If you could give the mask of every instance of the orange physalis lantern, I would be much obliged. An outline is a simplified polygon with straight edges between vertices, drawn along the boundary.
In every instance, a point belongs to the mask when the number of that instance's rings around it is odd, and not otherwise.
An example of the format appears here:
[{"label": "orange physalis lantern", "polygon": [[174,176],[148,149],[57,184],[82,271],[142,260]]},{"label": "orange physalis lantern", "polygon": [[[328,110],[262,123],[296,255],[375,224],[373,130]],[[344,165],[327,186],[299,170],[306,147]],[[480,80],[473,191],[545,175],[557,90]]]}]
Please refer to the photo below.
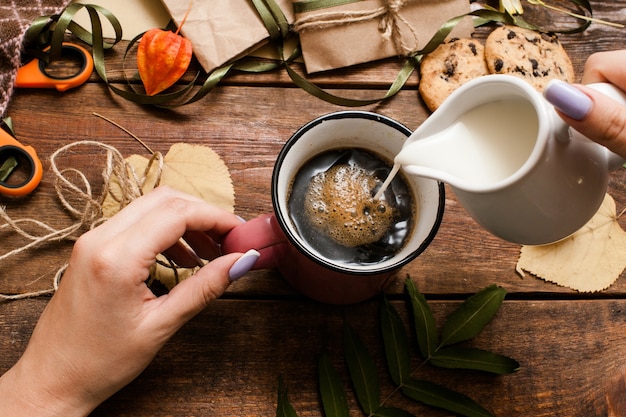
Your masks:
[{"label": "orange physalis lantern", "polygon": [[176,32],[159,29],[148,30],[143,36],[139,43],[137,54],[138,71],[147,95],[155,95],[171,86],[182,77],[190,64],[193,52],[190,41],[178,34],[185,19],[183,21]]}]

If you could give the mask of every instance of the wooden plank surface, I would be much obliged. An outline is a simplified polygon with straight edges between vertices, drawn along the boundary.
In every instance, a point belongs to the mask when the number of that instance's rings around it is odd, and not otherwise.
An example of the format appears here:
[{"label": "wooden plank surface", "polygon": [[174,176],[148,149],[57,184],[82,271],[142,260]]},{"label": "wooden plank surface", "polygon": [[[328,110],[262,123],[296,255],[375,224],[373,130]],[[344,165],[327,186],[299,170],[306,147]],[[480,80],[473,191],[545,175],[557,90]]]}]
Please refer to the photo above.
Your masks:
[{"label": "wooden plank surface", "polygon": [[[389,288],[389,295],[408,324],[402,282],[408,274],[428,298],[439,323],[463,298],[494,282],[510,292],[497,317],[472,344],[515,358],[522,364],[519,373],[497,378],[479,373],[423,370],[419,375],[467,394],[498,416],[607,416],[607,396],[624,405],[625,382],[626,286],[625,274],[607,291],[585,295],[529,276],[522,278],[514,271],[520,247],[495,238],[478,227],[447,188],[445,219],[436,238],[425,253],[398,273],[398,281]],[[95,411],[93,416],[244,416],[275,415],[278,378],[283,377],[299,416],[322,416],[316,385],[316,361],[321,352],[329,352],[347,387],[349,383],[342,356],[341,331],[344,320],[353,325],[375,354],[385,395],[392,391],[385,369],[378,327],[378,300],[347,307],[334,307],[311,302],[293,291],[274,271],[255,271],[233,285],[223,297],[183,328],[142,375]],[[169,110],[138,106],[111,94],[96,76],[79,89],[63,93],[29,90],[17,91],[9,109],[19,140],[36,147],[44,163],[44,180],[37,191],[23,200],[0,199],[11,218],[36,218],[61,229],[75,221],[62,207],[56,196],[48,158],[57,148],[75,141],[96,140],[116,147],[124,156],[148,153],[144,148],[119,129],[92,114],[100,113],[132,131],[154,150],[165,153],[172,144],[182,141],[208,145],[221,156],[231,171],[236,195],[236,214],[248,219],[272,210],[269,192],[272,166],[283,143],[299,126],[322,114],[347,109],[326,103],[295,87],[283,70],[265,74],[237,74],[229,77],[203,100],[191,105]],[[49,288],[55,272],[67,261],[72,242],[48,244],[1,262],[0,269],[0,293],[15,294]],[[382,96],[402,64],[402,60],[390,60],[314,75],[309,78],[338,95],[362,99]],[[0,303],[0,372],[4,372],[18,359],[48,298]],[[596,51],[626,48],[624,30],[594,24],[587,32],[561,37],[580,78],[586,57]],[[402,92],[388,101],[360,108],[389,116],[415,130],[428,116],[416,92],[419,79],[414,73]],[[76,148],[63,162],[88,174],[97,195],[101,190],[102,155],[90,148]],[[625,21],[626,2],[592,2],[596,18]],[[626,207],[626,169],[612,174],[609,191],[616,201],[618,213]],[[391,401],[421,416],[450,415],[413,403],[395,394]],[[121,82],[121,46],[106,59],[111,81]],[[20,246],[24,240],[6,231],[0,231],[4,252]],[[541,9],[534,12],[540,19],[552,19]],[[353,416],[359,415],[354,398],[350,395]],[[557,23],[568,20],[558,16]]]},{"label": "wooden plank surface", "polygon": [[[222,300],[216,302],[182,329],[165,347],[141,376],[94,412],[93,416],[270,416],[275,414],[278,380],[282,377],[289,391],[289,397],[301,417],[321,415],[316,378],[318,356],[325,352],[329,354],[347,389],[351,387],[344,365],[341,335],[344,320],[356,330],[376,360],[383,398],[391,393],[392,386],[386,373],[378,326],[378,302],[374,301],[350,307],[331,307],[304,300]],[[521,370],[512,375],[500,377],[474,372],[456,372],[425,367],[417,372],[416,376],[464,393],[498,416],[606,416],[606,393],[619,386],[619,377],[625,366],[626,300],[555,301],[538,300],[534,301],[506,301],[495,319],[471,345],[516,358],[521,363]],[[0,304],[0,347],[4,353],[0,361],[0,370],[5,369],[25,346],[34,320],[45,305],[45,299]],[[438,416],[450,415],[417,404],[395,394],[388,404],[404,407],[417,415]],[[433,311],[439,323],[458,305],[457,301],[430,301]],[[408,327],[405,303],[398,300],[395,304]],[[354,416],[359,415],[354,396],[350,393],[349,400]]]},{"label": "wooden plank surface", "polygon": [[[17,94],[11,106],[17,136],[25,143],[35,145],[44,159],[62,146],[76,141],[97,140],[115,147],[124,155],[139,154],[150,155],[143,147],[118,128],[95,116],[93,112],[106,116],[133,132],[155,151],[166,153],[171,145],[180,141],[208,145],[221,156],[230,170],[235,189],[236,213],[246,219],[271,211],[270,186],[273,163],[284,141],[300,126],[319,115],[345,109],[313,98],[300,89],[230,86],[217,88],[210,99],[170,111],[141,107],[110,95],[103,85],[93,83],[66,94],[32,91]],[[418,259],[403,269],[399,276],[410,274],[419,284],[422,292],[439,294],[472,293],[493,282],[503,285],[511,292],[548,292],[574,294],[570,291],[530,277],[523,279],[514,271],[520,247],[492,236],[480,228],[457,202],[448,188],[444,221],[433,243]],[[68,257],[60,254],[58,260],[50,259],[54,254],[43,248],[34,254],[26,253],[8,261],[17,270],[20,265],[27,265],[30,275],[42,279],[26,279],[26,289],[22,274],[16,274],[8,267],[0,272],[2,284],[7,292],[22,292],[49,287],[50,278]],[[54,178],[48,170],[39,189],[25,200],[6,201],[7,211],[14,218],[33,218],[47,221],[57,227],[65,227],[73,221],[59,203],[54,190]],[[417,104],[415,91],[403,91],[389,102],[363,108],[389,116],[414,129],[427,117],[427,113]],[[104,165],[104,154],[93,147],[75,148],[70,158],[60,159],[63,164],[72,164],[88,173],[97,195],[102,182],[100,173]],[[256,273],[257,280],[236,286],[234,290],[257,294],[272,291],[275,275],[271,273]],[[626,206],[625,171],[621,170],[612,175],[610,193],[616,200],[618,211]],[[621,278],[607,293],[624,294],[626,282]],[[371,90],[355,90],[349,94],[365,96],[376,92]],[[4,239],[5,247],[10,248],[15,238],[9,233]],[[49,168],[49,161],[44,160],[45,169]]]}]

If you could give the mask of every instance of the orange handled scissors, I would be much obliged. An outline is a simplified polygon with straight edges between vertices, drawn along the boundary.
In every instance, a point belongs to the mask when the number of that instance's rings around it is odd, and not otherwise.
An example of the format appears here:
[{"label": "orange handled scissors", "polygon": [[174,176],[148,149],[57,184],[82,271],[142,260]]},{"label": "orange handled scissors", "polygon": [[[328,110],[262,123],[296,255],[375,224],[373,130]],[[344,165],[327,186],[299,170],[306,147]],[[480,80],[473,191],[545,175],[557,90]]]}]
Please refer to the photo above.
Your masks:
[{"label": "orange handled scissors", "polygon": [[94,66],[93,59],[89,52],[81,46],[70,43],[62,43],[62,56],[77,58],[80,62],[80,67],[77,72],[66,77],[56,76],[46,71],[47,64],[39,59],[34,59],[23,66],[18,70],[16,79],[15,86],[19,88],[54,88],[61,92],[80,85],[86,82],[92,74]]},{"label": "orange handled scissors", "polygon": [[41,162],[32,146],[25,146],[20,143],[8,132],[0,127],[0,194],[15,197],[25,196],[33,191],[39,184],[42,178],[43,171]]},{"label": "orange handled scissors", "polygon": [[[15,197],[24,196],[32,192],[40,183],[43,171],[41,162],[34,148],[30,146],[23,145],[7,130],[0,128],[0,194]],[[87,50],[78,45],[70,43],[63,43],[61,54],[62,58],[71,58],[79,61],[79,70],[75,73],[68,76],[57,76],[48,72],[46,63],[38,59],[34,59],[19,69],[16,77],[15,86],[19,88],[53,88],[61,92],[80,85],[86,82],[92,74],[94,66],[93,59]]]}]

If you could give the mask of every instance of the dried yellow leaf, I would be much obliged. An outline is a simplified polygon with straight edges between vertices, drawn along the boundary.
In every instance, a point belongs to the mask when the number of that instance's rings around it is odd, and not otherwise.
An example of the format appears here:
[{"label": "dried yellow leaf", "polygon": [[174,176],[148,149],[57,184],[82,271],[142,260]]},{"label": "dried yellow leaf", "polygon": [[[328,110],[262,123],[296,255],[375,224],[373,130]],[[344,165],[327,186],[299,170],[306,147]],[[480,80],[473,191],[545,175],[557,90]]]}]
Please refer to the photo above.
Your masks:
[{"label": "dried yellow leaf", "polygon": [[[149,159],[139,155],[132,155],[125,159],[131,169],[126,174],[131,182],[136,184],[136,188],[145,193],[159,185],[164,185],[198,197],[209,203],[233,212],[234,208],[234,190],[228,169],[222,160],[213,150],[205,146],[180,143],[173,145],[161,162],[158,158]],[[107,196],[103,204],[103,212],[106,217],[110,217],[122,208],[120,204],[122,191],[119,179],[112,177]]]},{"label": "dried yellow leaf", "polygon": [[500,0],[499,5],[499,12],[507,12],[512,15],[517,14],[523,14],[523,7],[520,0]]},{"label": "dried yellow leaf", "polygon": [[626,267],[626,233],[620,226],[617,220],[615,201],[607,193],[603,202],[597,213],[586,225],[569,237],[556,243],[542,246],[523,246],[517,266],[519,272],[526,271],[544,280],[582,292],[595,292],[603,290],[612,285]]},{"label": "dried yellow leaf", "polygon": [[175,287],[178,283],[183,281],[193,275],[200,267],[188,268],[175,268],[172,266],[166,266],[170,262],[162,255],[158,255],[157,258],[161,263],[156,263],[151,267],[150,274],[150,278],[153,280],[158,281],[169,290]]}]

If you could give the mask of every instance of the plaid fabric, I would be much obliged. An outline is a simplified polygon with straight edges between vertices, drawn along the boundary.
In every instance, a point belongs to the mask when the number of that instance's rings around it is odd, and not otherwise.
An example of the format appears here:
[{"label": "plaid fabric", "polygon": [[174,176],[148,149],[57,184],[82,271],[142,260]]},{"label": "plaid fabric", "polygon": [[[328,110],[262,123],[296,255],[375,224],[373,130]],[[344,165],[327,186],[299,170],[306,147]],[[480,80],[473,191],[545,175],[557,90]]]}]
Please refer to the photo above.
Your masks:
[{"label": "plaid fabric", "polygon": [[12,94],[15,77],[20,64],[23,36],[32,21],[39,16],[59,13],[71,0],[0,0],[0,116],[4,117]]}]

